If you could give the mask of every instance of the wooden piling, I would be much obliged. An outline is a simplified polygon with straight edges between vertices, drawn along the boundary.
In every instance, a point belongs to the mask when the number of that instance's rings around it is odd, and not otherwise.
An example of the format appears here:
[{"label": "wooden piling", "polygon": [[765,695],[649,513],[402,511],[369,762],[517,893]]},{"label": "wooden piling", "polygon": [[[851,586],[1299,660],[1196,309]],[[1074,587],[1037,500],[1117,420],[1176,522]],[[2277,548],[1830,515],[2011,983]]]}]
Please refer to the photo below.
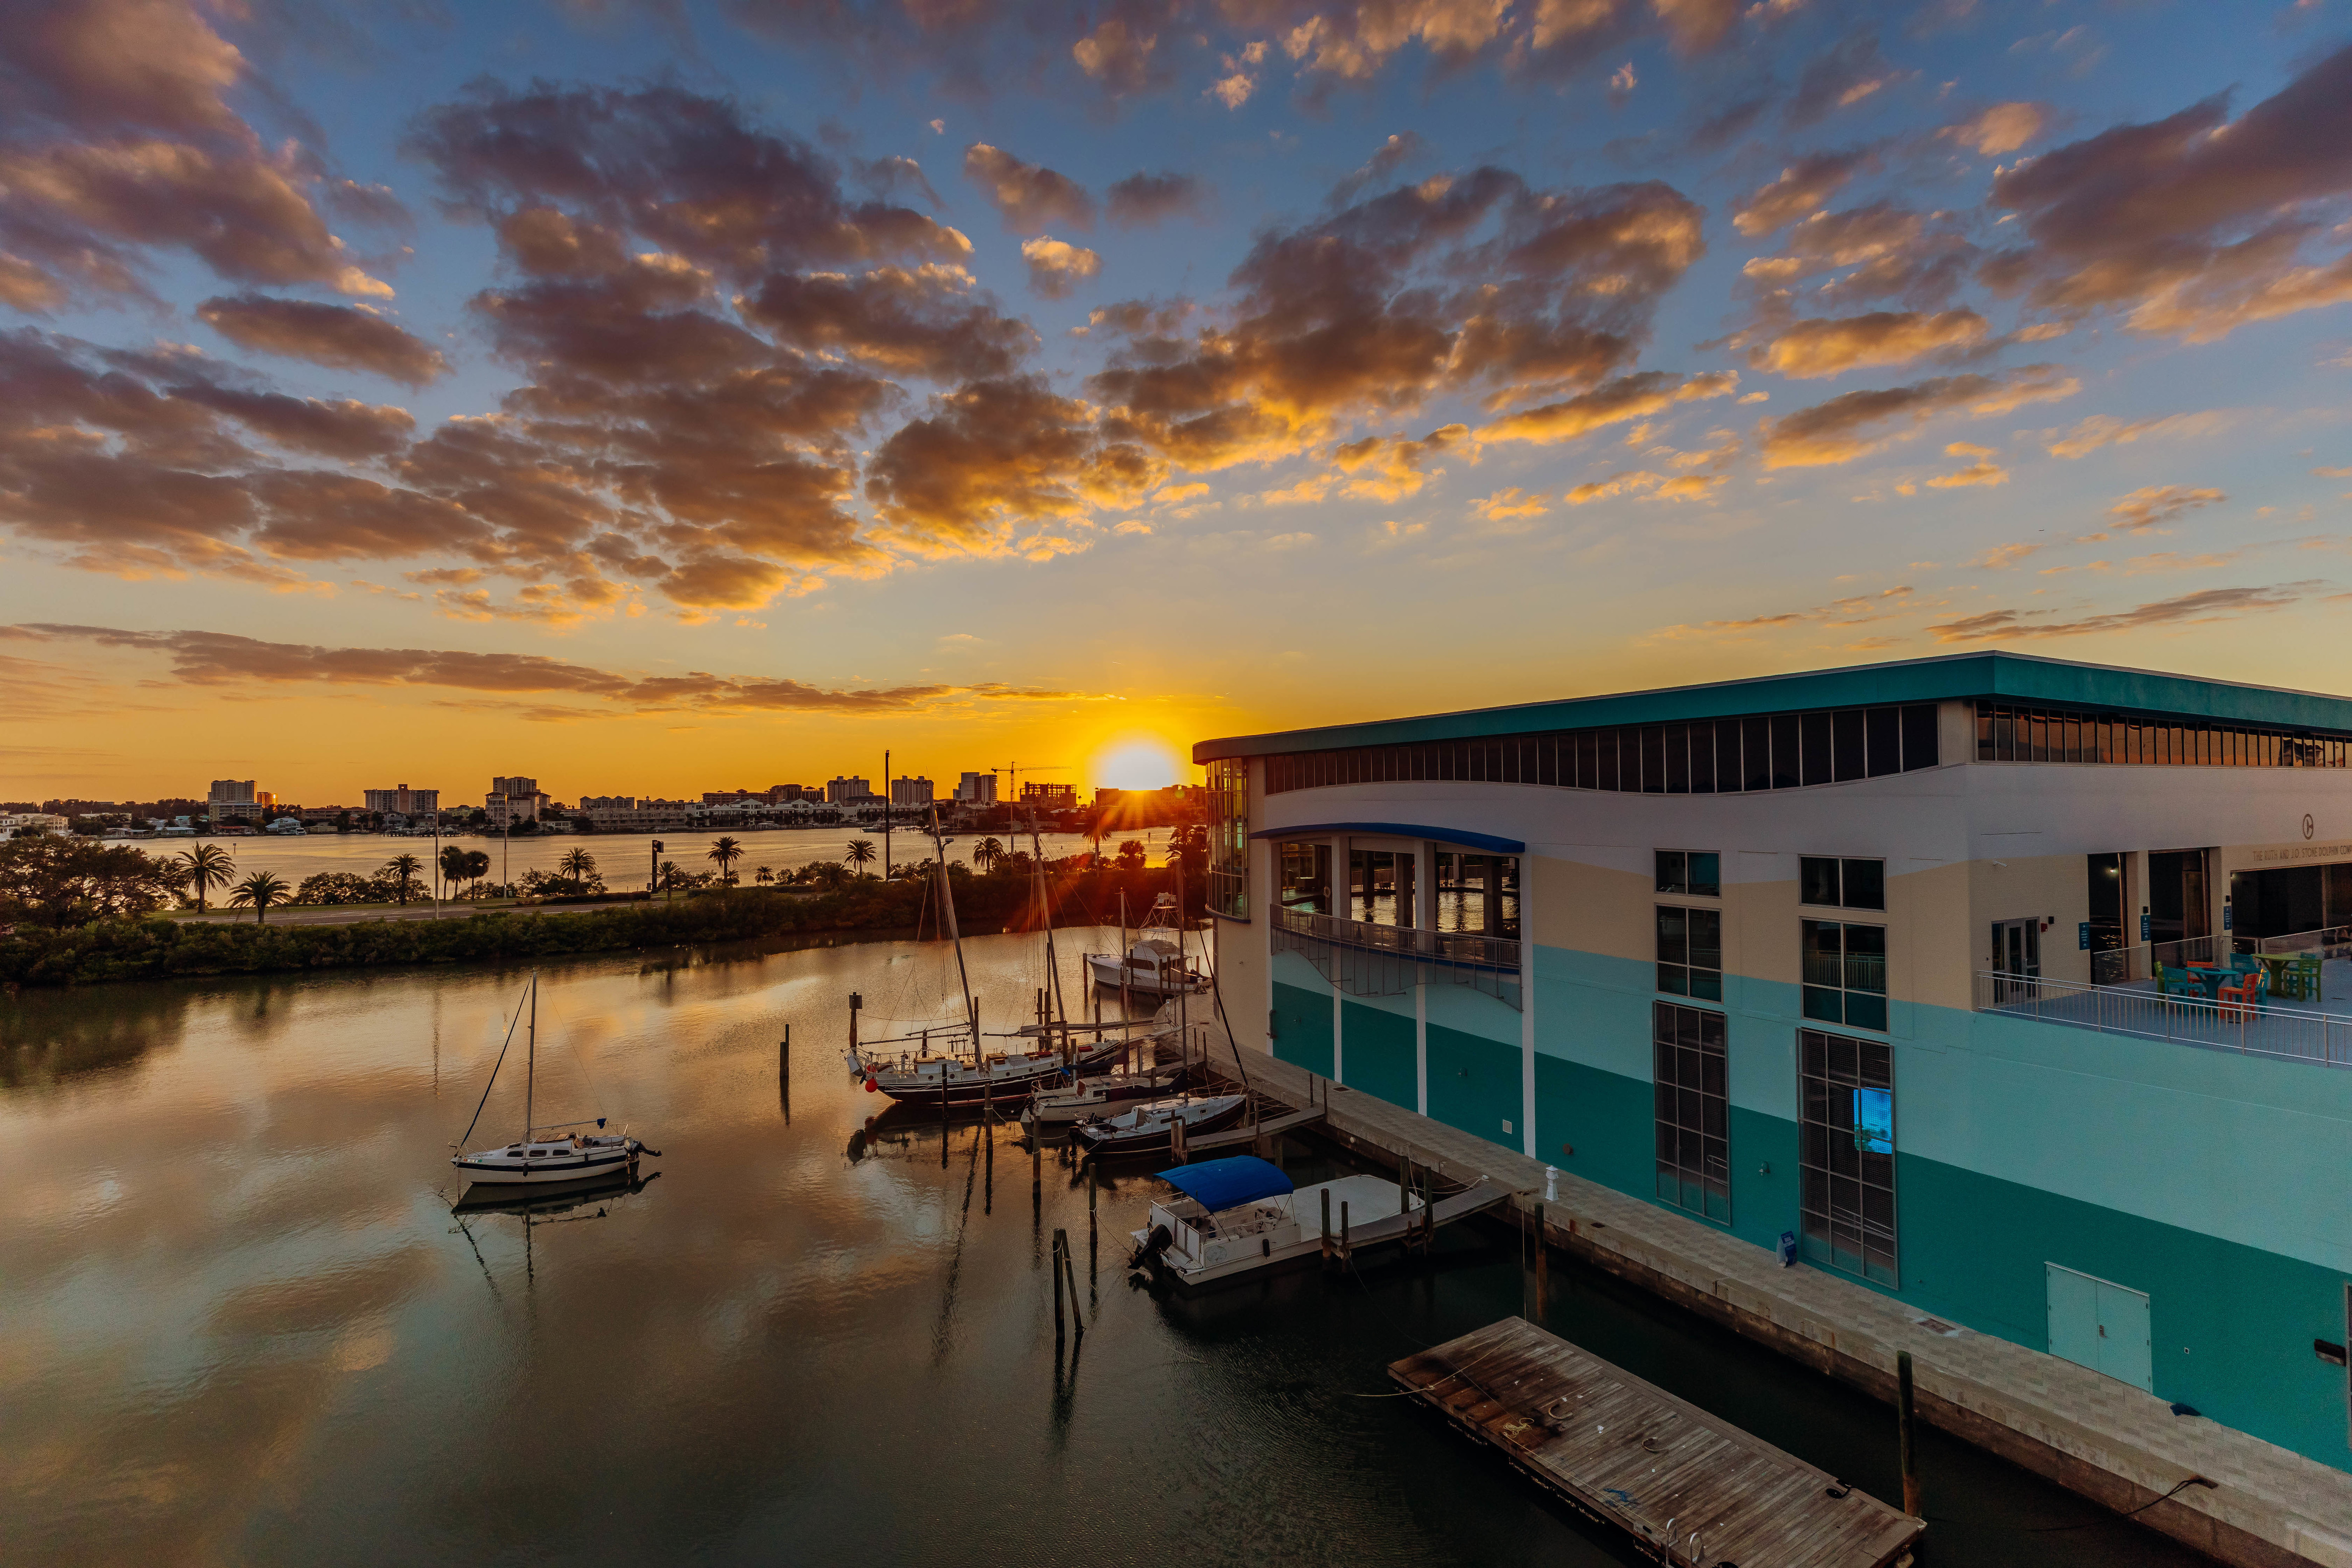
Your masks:
[{"label": "wooden piling", "polygon": [[1913,1361],[1908,1350],[1897,1353],[1897,1403],[1899,1465],[1902,1480],[1903,1511],[1916,1518],[1923,1514],[1921,1489],[1916,1469],[1915,1390]]},{"label": "wooden piling", "polygon": [[1064,1242],[1064,1232],[1057,1228],[1053,1236],[1049,1270],[1053,1276],[1053,1293],[1055,1336],[1057,1348],[1062,1344],[1066,1334],[1063,1296],[1064,1279],[1061,1268],[1061,1254]]},{"label": "wooden piling", "polygon": [[1090,1160],[1087,1163],[1087,1182],[1090,1276],[1093,1271],[1098,1248],[1097,1216],[1098,1166]]},{"label": "wooden piling", "polygon": [[1549,1308],[1549,1251],[1545,1237],[1545,1211],[1543,1204],[1537,1204],[1534,1209],[1535,1280],[1536,1321],[1539,1324],[1547,1320]]},{"label": "wooden piling", "polygon": [[1344,1199],[1340,1205],[1340,1255],[1344,1260],[1351,1261],[1349,1247],[1350,1239],[1349,1205]]},{"label": "wooden piling", "polygon": [[1070,1310],[1076,1336],[1082,1340],[1085,1330],[1083,1316],[1078,1304],[1079,1294],[1075,1277],[1075,1269],[1071,1248],[1063,1232],[1061,1262],[1067,1287]]}]

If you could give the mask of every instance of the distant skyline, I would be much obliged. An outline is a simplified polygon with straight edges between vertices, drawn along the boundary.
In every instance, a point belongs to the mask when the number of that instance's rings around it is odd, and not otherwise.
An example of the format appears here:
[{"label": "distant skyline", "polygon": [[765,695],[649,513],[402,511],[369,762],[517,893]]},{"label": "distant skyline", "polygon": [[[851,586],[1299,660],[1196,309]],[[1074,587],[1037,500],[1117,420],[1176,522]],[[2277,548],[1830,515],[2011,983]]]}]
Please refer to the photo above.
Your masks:
[{"label": "distant skyline", "polygon": [[488,8],[28,0],[0,9],[0,798],[156,798],[232,776],[317,802],[402,780],[449,793],[521,769],[576,793],[677,795],[861,773],[1028,769],[1083,789],[1193,780],[1192,739],[1990,647],[2326,690],[2352,586],[2352,0],[2248,5],[1968,0],[1902,7],[1811,0],[1097,0],[1082,5],[588,0]]}]

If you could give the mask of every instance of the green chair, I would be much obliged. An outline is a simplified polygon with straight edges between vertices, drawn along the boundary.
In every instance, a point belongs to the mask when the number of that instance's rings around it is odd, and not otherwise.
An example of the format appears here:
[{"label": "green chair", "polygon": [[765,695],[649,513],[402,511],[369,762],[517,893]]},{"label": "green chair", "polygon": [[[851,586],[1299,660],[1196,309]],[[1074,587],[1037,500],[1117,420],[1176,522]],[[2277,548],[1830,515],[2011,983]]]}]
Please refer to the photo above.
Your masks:
[{"label": "green chair", "polygon": [[2302,953],[2294,956],[2280,974],[2279,988],[2283,994],[2292,995],[2299,999],[2315,1001],[2321,1000],[2322,960],[2318,953]]}]

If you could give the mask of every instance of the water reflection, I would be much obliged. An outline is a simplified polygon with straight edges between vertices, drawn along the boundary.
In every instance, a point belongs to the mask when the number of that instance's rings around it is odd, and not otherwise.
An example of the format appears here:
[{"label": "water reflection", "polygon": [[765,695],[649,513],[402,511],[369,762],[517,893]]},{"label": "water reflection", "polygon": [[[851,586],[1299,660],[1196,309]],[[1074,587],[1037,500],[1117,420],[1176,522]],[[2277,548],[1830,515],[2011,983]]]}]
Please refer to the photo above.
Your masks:
[{"label": "water reflection", "polygon": [[[620,1553],[653,1560],[969,1563],[1009,1549],[1046,1565],[1138,1555],[1328,1564],[1616,1561],[1510,1478],[1382,1394],[1387,1360],[1515,1310],[1519,1280],[1508,1248],[1449,1232],[1436,1266],[1328,1280],[1310,1271],[1192,1302],[1129,1290],[1121,1264],[1150,1182],[1143,1170],[1106,1172],[1088,1231],[1088,1175],[1062,1151],[966,1121],[883,1114],[842,1068],[850,990],[900,1021],[953,1014],[941,951],[886,944],[651,965],[629,954],[543,969],[539,1094],[542,1115],[597,1103],[665,1150],[641,1187],[532,1213],[453,1214],[449,1146],[475,1109],[521,976],[455,970],[113,987],[17,996],[0,1014],[9,1068],[0,1114],[0,1426],[12,1439],[0,1495],[11,1563],[302,1563]],[[1885,1411],[1642,1299],[1561,1268],[1556,1328],[1884,1495],[1894,1476]],[[1939,1442],[1927,1449],[1931,1495],[1969,1518],[1933,1537],[1945,1563],[2187,1562],[2130,1527],[2032,1539],[2017,1531],[2088,1513],[1983,1458]],[[969,943],[987,1029],[1017,1024],[1042,977],[1034,941],[987,937]],[[1054,1228],[1070,1233],[1087,1332],[1055,1352],[1047,1266]],[[521,1086],[501,1078],[483,1125],[520,1121]],[[605,1440],[558,1440],[588,1420]]]}]

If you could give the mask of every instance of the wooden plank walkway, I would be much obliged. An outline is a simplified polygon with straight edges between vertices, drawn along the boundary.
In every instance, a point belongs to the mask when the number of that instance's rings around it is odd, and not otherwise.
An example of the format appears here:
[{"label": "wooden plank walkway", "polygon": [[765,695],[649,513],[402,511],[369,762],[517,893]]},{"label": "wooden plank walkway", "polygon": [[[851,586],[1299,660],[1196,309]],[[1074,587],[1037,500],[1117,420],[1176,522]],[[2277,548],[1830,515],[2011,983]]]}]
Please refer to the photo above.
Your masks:
[{"label": "wooden plank walkway", "polygon": [[1330,1233],[1324,1237],[1325,1258],[1347,1259],[1358,1253],[1399,1241],[1418,1241],[1434,1230],[1504,1204],[1513,1196],[1512,1190],[1482,1181],[1468,1189],[1441,1197],[1411,1213],[1392,1213],[1367,1220],[1349,1219],[1344,1234],[1336,1216]]},{"label": "wooden plank walkway", "polygon": [[1250,1146],[1261,1138],[1303,1129],[1324,1121],[1325,1111],[1319,1107],[1266,1117],[1259,1123],[1216,1133],[1187,1138],[1184,1145],[1187,1155],[1208,1152],[1214,1150]]},{"label": "wooden plank walkway", "polygon": [[1624,1531],[1639,1548],[1664,1563],[1748,1568],[1900,1568],[1926,1525],[1743,1431],[1523,1320],[1512,1317],[1389,1366],[1391,1378],[1469,1435],[1498,1448],[1524,1471],[1592,1520]]}]

